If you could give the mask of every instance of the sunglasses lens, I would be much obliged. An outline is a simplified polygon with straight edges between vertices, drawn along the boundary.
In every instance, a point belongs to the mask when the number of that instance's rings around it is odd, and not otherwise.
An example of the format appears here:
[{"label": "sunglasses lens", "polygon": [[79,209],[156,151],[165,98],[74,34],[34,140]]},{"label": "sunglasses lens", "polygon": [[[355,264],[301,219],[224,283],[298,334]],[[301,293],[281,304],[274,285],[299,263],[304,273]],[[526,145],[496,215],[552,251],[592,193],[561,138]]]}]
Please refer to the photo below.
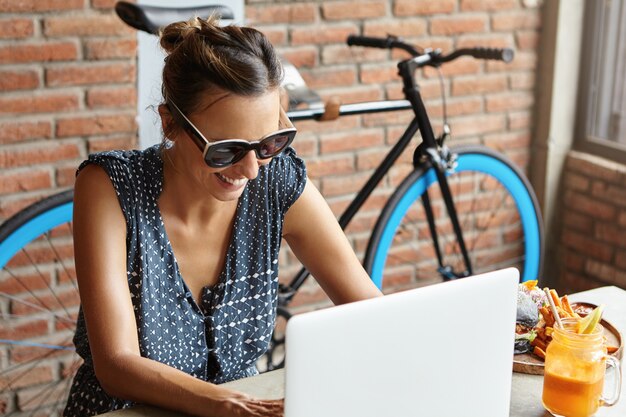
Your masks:
[{"label": "sunglasses lens", "polygon": [[261,142],[259,150],[259,156],[262,158],[268,158],[276,155],[282,151],[290,142],[291,138],[289,134],[280,134],[266,139]]},{"label": "sunglasses lens", "polygon": [[210,149],[206,156],[206,160],[209,165],[216,167],[223,167],[232,164],[238,160],[243,153],[247,150],[240,145],[236,144],[226,144],[223,146],[217,146],[210,148]]}]

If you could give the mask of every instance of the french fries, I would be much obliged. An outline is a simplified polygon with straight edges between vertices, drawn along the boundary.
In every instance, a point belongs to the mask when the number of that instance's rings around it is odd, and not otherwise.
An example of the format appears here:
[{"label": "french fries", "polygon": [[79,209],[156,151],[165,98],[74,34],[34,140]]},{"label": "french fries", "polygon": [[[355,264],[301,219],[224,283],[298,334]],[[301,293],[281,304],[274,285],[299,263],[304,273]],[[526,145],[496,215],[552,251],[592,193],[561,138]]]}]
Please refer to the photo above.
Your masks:
[{"label": "french fries", "polygon": [[[530,343],[533,348],[532,353],[543,360],[545,360],[545,353],[549,344],[552,340],[552,335],[555,322],[556,321],[551,309],[548,305],[544,305],[539,309],[540,317],[539,321],[535,327],[536,336]],[[582,317],[574,311],[566,294],[560,298],[556,290],[551,289],[548,292],[556,308],[557,313],[561,319],[566,318],[574,318],[579,319]],[[617,351],[619,347],[611,346],[607,346],[607,352],[610,354]]]}]

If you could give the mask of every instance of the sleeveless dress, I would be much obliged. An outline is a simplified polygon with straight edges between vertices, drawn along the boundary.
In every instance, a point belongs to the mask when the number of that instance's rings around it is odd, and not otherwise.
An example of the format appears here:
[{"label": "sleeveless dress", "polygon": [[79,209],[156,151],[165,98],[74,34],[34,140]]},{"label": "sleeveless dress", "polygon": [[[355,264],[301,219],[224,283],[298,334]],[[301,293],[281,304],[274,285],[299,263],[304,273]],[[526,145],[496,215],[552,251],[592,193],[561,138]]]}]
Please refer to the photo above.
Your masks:
[{"label": "sleeveless dress", "polygon": [[[200,300],[196,303],[182,278],[157,205],[163,184],[163,164],[160,144],[144,150],[126,151],[110,151],[91,155],[79,167],[78,172],[88,164],[97,164],[107,172],[114,186],[127,226],[127,278],[136,319],[141,356],[161,362],[203,380],[218,384],[256,374],[255,362],[267,350],[275,322],[278,284],[278,260],[284,215],[301,194],[306,182],[306,170],[303,162],[291,148],[273,159],[269,164],[260,167],[258,177],[248,182],[238,202],[234,226],[223,269],[215,286],[203,288]],[[84,360],[75,377],[64,413],[65,417],[90,416],[132,406],[132,402],[110,396],[103,390],[95,376],[82,308],[79,313],[74,341],[77,352]]]}]

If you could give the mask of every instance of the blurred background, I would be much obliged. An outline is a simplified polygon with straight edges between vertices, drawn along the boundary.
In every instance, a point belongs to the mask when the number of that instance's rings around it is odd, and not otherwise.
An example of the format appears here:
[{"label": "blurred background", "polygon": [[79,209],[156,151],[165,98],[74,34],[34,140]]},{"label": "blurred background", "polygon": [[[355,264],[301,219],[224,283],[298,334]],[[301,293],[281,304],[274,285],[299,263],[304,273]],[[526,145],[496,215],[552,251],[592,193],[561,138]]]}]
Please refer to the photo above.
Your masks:
[{"label": "blurred background", "polygon": [[[595,0],[438,0],[290,1],[223,1],[235,10],[235,22],[251,25],[265,33],[283,55],[297,67],[307,84],[325,100],[336,96],[344,103],[402,97],[396,66],[400,53],[346,46],[345,39],[351,33],[375,36],[398,35],[422,47],[439,48],[445,52],[464,46],[506,47],[515,49],[515,60],[509,64],[461,59],[444,68],[448,112],[453,134],[450,144],[483,143],[501,151],[525,170],[538,195],[546,227],[546,263],[540,281],[565,293],[605,285],[626,286],[626,123],[624,119],[625,8],[622,2]],[[0,0],[0,222],[42,197],[72,187],[77,166],[89,153],[110,149],[145,147],[162,140],[154,106],[160,102],[159,76],[162,57],[155,38],[128,28],[114,13],[115,0]],[[295,150],[306,160],[309,174],[337,214],[343,210],[412,117],[410,111],[346,117],[330,122],[299,121]],[[361,256],[377,215],[393,187],[410,169],[410,153],[394,168],[349,227],[347,235]],[[434,71],[422,71],[418,79],[437,133],[441,131],[442,100],[439,81]],[[303,310],[328,304],[328,300],[311,279],[293,302]],[[285,250],[281,259],[281,276],[288,277],[295,267],[291,255]],[[399,280],[387,283],[389,291],[430,283]],[[139,3],[165,6],[172,2],[152,0]],[[189,0],[176,4],[193,6],[207,2]]]}]

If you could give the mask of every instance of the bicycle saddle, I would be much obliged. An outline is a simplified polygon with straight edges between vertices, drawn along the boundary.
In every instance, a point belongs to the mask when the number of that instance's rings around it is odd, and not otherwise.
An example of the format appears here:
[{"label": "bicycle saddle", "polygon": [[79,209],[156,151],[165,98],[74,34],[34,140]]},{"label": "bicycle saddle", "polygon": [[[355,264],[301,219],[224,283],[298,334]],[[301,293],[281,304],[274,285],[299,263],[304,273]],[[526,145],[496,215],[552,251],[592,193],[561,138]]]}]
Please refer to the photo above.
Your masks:
[{"label": "bicycle saddle", "polygon": [[206,17],[212,14],[217,14],[223,19],[234,19],[234,13],[229,7],[220,5],[211,5],[192,7],[161,7],[144,5],[131,3],[124,1],[118,1],[115,6],[115,10],[118,16],[128,25],[139,30],[153,34],[157,34],[159,29],[173,22],[186,20],[193,16],[197,15],[201,17]]}]

